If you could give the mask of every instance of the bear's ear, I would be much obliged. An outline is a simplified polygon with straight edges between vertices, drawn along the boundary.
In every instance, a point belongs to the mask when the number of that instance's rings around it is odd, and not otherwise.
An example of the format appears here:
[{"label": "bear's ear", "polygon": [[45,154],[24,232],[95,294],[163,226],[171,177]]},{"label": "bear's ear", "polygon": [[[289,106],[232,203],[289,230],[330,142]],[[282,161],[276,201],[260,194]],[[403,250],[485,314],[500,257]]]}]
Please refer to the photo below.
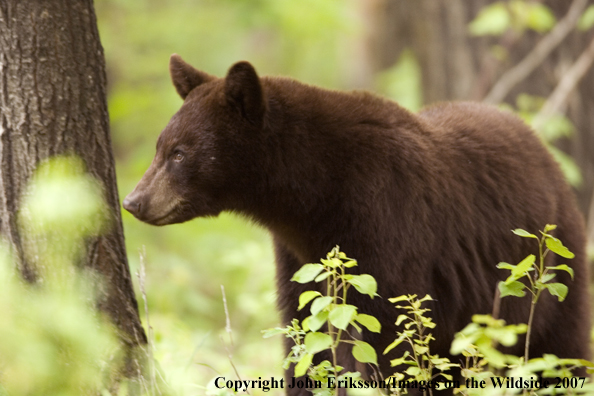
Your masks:
[{"label": "bear's ear", "polygon": [[170,58],[169,68],[172,81],[179,95],[184,99],[185,99],[191,90],[204,83],[215,79],[215,77],[196,69],[187,63],[177,54],[173,54]]},{"label": "bear's ear", "polygon": [[253,66],[247,62],[243,61],[235,64],[230,68],[225,79],[225,95],[230,106],[235,107],[248,120],[256,125],[261,125],[263,120],[266,107],[262,88],[260,80]]}]

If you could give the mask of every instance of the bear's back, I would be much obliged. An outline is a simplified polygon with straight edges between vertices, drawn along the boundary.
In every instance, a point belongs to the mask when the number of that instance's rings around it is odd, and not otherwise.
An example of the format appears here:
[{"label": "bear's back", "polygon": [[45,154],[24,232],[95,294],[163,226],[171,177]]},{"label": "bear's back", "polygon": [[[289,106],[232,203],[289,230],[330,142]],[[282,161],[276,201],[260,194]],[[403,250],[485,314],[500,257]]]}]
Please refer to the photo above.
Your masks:
[{"label": "bear's back", "polygon": [[559,201],[573,200],[570,190],[558,165],[541,140],[525,123],[512,113],[500,110],[492,106],[469,102],[451,102],[428,107],[419,113],[419,117],[434,128],[434,134],[438,147],[437,155],[449,166],[452,180],[464,183],[459,187],[467,193],[474,190],[485,199],[489,196],[496,197],[501,204],[491,208],[500,211],[512,211],[509,215],[522,217],[520,213],[530,211],[534,216],[539,211],[549,211],[559,205]]}]

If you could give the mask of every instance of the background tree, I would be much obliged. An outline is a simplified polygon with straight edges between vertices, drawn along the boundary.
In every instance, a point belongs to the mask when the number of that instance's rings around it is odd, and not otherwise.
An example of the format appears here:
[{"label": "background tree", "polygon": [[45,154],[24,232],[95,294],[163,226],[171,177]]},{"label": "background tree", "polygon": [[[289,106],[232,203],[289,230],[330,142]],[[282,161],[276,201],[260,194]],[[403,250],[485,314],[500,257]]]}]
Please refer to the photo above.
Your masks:
[{"label": "background tree", "polygon": [[92,0],[2,0],[0,7],[0,232],[10,245],[23,277],[33,283],[38,281],[37,258],[25,255],[25,241],[31,241],[17,225],[17,215],[27,183],[39,163],[57,154],[74,154],[82,158],[89,173],[102,181],[105,199],[109,208],[110,228],[105,234],[87,239],[84,265],[103,275],[105,287],[99,289],[98,306],[110,316],[119,331],[120,339],[129,347],[146,344],[146,337],[139,318],[136,298],[133,291],[125,249],[106,101],[106,80],[103,50],[100,43]]}]

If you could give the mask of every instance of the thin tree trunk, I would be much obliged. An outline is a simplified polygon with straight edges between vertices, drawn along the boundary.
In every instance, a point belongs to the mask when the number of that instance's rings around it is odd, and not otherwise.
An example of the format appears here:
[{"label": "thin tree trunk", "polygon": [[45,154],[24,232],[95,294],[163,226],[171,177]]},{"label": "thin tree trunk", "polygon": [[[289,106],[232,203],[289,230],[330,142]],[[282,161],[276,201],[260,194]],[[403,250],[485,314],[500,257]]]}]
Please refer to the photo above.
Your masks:
[{"label": "thin tree trunk", "polygon": [[146,336],[141,325],[127,262],[111,144],[106,99],[106,77],[103,50],[100,43],[92,0],[0,0],[0,233],[12,248],[24,277],[31,282],[36,282],[35,263],[26,262],[16,219],[22,193],[29,179],[39,162],[51,156],[61,154],[76,154],[84,160],[89,173],[103,182],[106,201],[113,217],[111,229],[106,234],[87,240],[85,264],[104,276],[106,287],[101,288],[98,304],[111,318],[118,329],[121,340],[130,347],[146,343]]}]

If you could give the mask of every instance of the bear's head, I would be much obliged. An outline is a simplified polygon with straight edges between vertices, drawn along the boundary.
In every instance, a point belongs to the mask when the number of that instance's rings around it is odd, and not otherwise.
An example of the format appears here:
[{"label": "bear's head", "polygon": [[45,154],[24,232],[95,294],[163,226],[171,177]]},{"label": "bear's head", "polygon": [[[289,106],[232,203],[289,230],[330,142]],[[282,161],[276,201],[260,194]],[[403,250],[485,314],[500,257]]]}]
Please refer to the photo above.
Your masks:
[{"label": "bear's head", "polygon": [[174,54],[170,60],[170,72],[173,84],[184,103],[162,132],[157,141],[156,154],[150,166],[136,187],[123,201],[123,207],[140,220],[155,225],[163,225],[183,222],[199,216],[213,216],[230,207],[229,198],[241,193],[243,177],[254,155],[247,147],[258,147],[257,141],[264,124],[266,103],[261,82],[254,68],[248,62],[239,62],[232,66],[225,78],[218,78],[197,70]]}]

